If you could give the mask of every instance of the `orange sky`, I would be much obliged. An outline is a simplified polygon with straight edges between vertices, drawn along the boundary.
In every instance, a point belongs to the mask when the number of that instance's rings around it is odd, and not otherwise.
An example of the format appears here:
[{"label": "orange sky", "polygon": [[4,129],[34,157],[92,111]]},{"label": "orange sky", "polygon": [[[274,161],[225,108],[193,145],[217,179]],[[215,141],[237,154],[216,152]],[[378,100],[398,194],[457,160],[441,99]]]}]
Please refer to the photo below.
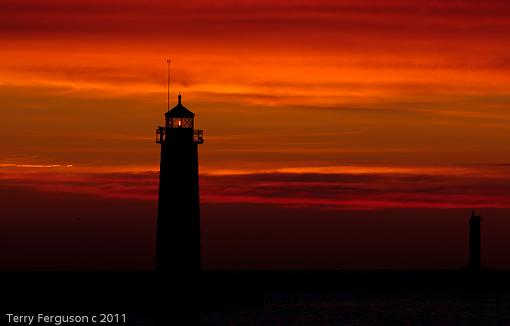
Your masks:
[{"label": "orange sky", "polygon": [[458,165],[478,163],[506,163],[510,160],[508,124],[509,75],[508,40],[510,7],[503,2],[417,2],[401,1],[375,2],[259,1],[223,2],[191,1],[184,4],[161,1],[98,1],[75,2],[53,1],[5,1],[1,13],[0,91],[2,100],[0,116],[5,123],[0,133],[1,163],[34,164],[71,164],[76,168],[157,167],[158,147],[152,144],[154,127],[161,123],[166,104],[165,83],[165,58],[172,58],[172,100],[180,90],[187,106],[197,113],[198,125],[206,130],[207,142],[201,149],[202,171],[224,168],[327,166],[347,164],[364,165]]},{"label": "orange sky", "polygon": [[[166,105],[166,58],[172,58],[171,101],[181,91],[184,105],[196,113],[197,126],[205,131],[205,144],[200,147],[203,203],[261,203],[286,207],[298,205],[330,209],[439,208],[507,208],[510,191],[505,185],[510,155],[510,4],[506,1],[365,1],[259,0],[225,1],[101,0],[75,1],[3,0],[0,13],[0,179],[6,187],[24,187],[44,192],[71,192],[108,198],[133,198],[153,200],[157,183],[153,173],[159,164],[159,148],[155,143],[155,128],[162,123]],[[293,176],[282,181],[281,173]],[[317,173],[319,179],[307,180]]]}]

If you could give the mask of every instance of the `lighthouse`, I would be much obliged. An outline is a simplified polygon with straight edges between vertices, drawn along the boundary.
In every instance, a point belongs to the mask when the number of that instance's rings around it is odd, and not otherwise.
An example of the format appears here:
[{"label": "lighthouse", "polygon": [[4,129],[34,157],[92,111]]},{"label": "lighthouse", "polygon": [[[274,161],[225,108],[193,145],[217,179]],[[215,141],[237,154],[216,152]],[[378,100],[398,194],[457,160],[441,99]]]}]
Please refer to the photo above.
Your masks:
[{"label": "lighthouse", "polygon": [[473,270],[479,270],[482,268],[481,259],[481,223],[482,219],[481,216],[475,215],[473,210],[469,223],[469,268]]},{"label": "lighthouse", "polygon": [[201,268],[200,241],[199,177],[198,172],[198,145],[203,143],[203,130],[195,130],[194,123],[195,114],[182,105],[182,96],[179,93],[177,105],[165,113],[165,125],[157,128],[156,133],[156,143],[161,144],[161,150],[156,245],[156,271],[164,273],[185,280],[197,275]]}]

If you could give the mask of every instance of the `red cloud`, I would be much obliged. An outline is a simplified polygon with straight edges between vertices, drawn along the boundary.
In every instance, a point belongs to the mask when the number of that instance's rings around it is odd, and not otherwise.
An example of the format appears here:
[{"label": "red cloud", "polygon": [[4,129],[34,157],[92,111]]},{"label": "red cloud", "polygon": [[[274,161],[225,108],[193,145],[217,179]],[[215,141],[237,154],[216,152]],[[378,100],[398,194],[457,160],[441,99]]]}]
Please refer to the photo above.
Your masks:
[{"label": "red cloud", "polygon": [[[217,175],[204,174],[201,178],[201,202],[206,203],[223,203],[269,204],[285,207],[311,207],[338,210],[372,210],[392,208],[510,208],[510,188],[503,171],[484,176],[483,169],[475,169],[469,174],[457,174],[439,170],[433,174],[420,174],[419,169],[411,169],[404,173],[281,173],[277,172],[249,174]],[[4,186],[29,188],[48,193],[73,193],[106,198],[123,198],[150,201],[156,201],[159,175],[155,172],[135,173],[66,173],[61,172],[45,173],[31,172],[33,173],[1,174],[0,179]]]}]

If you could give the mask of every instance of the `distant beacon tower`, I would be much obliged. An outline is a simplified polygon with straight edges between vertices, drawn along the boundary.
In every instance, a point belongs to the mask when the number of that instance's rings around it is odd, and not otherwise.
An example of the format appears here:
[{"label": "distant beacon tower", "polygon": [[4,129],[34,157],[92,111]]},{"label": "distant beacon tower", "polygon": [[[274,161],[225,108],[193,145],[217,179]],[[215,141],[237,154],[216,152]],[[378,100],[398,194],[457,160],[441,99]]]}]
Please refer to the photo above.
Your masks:
[{"label": "distant beacon tower", "polygon": [[181,275],[187,278],[201,270],[200,242],[200,218],[199,195],[198,156],[198,144],[203,144],[203,130],[194,130],[194,118],[195,114],[183,106],[179,94],[177,106],[165,113],[165,126],[160,126],[156,131],[156,143],[161,144],[160,178],[158,207],[156,253],[156,270],[177,276]]},{"label": "distant beacon tower", "polygon": [[475,270],[481,269],[481,223],[482,219],[481,216],[477,216],[473,210],[469,223],[469,268]]}]

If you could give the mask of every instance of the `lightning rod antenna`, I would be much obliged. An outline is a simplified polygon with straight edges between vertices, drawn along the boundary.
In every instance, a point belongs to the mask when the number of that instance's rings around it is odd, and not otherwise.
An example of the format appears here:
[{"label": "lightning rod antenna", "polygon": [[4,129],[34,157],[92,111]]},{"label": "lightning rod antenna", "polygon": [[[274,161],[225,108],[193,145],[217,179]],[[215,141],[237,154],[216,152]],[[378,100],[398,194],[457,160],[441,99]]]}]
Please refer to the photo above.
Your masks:
[{"label": "lightning rod antenna", "polygon": [[169,96],[170,90],[170,66],[171,60],[167,59],[168,66],[167,81],[167,111],[169,111],[170,107],[169,100],[170,94]]}]

